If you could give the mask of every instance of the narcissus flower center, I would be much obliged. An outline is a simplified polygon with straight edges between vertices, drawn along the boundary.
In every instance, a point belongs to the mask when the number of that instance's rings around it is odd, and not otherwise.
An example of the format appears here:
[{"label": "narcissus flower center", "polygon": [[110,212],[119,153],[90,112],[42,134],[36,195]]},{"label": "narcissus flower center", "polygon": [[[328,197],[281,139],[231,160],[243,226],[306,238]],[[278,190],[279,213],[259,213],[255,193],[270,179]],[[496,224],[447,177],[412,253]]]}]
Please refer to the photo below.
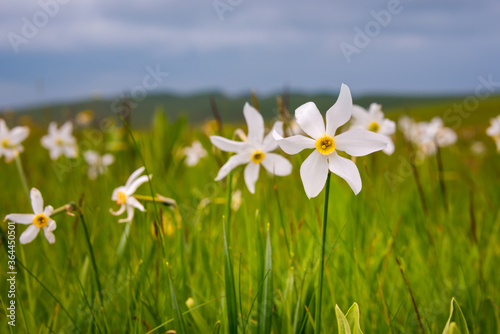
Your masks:
[{"label": "narcissus flower center", "polygon": [[48,218],[43,214],[38,214],[37,216],[36,214],[32,221],[35,226],[39,228],[41,228],[47,225],[48,223]]},{"label": "narcissus flower center", "polygon": [[328,155],[332,154],[335,150],[335,143],[333,138],[329,136],[325,135],[323,137],[319,138],[316,142],[316,148],[320,154],[324,155]]},{"label": "narcissus flower center", "polygon": [[254,150],[251,157],[251,161],[255,164],[258,164],[262,162],[263,161],[265,157],[265,153],[259,150]]},{"label": "narcissus flower center", "polygon": [[11,146],[9,139],[6,138],[1,141],[1,146],[4,148],[9,148],[7,147]]},{"label": "narcissus flower center", "polygon": [[123,192],[120,191],[117,193],[118,197],[117,204],[120,205],[125,204],[126,202],[126,194]]},{"label": "narcissus flower center", "polygon": [[378,132],[380,128],[380,126],[377,122],[373,121],[369,124],[368,129],[368,130],[374,132]]}]

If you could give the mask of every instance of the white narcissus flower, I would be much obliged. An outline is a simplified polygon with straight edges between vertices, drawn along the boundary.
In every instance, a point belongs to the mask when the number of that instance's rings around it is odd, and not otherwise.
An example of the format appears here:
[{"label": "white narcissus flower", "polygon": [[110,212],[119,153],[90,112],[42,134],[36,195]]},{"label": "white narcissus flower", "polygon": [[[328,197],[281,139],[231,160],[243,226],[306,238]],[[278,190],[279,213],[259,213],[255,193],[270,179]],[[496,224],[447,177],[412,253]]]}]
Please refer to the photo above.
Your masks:
[{"label": "white narcissus flower", "polygon": [[84,157],[89,166],[88,167],[88,175],[89,179],[94,180],[101,174],[105,174],[107,171],[107,167],[114,162],[114,156],[111,154],[105,154],[101,156],[97,151],[89,150],[84,153]]},{"label": "white narcissus flower", "polygon": [[486,132],[488,136],[492,137],[495,142],[497,147],[497,151],[500,152],[500,115],[490,120],[492,121],[491,122],[491,126],[487,128]]},{"label": "white narcissus flower", "polygon": [[[235,152],[236,154],[230,157],[226,164],[222,166],[215,180],[219,181],[228,175],[230,171],[240,165],[247,164],[244,171],[244,179],[249,191],[253,194],[255,193],[255,184],[258,179],[261,165],[269,172],[278,176],[285,176],[290,174],[292,170],[292,166],[290,162],[279,154],[272,153],[278,146],[271,133],[265,137],[264,120],[261,114],[246,102],[243,112],[248,126],[248,135],[245,141],[240,142],[231,140],[218,136],[211,136],[210,139],[213,145],[226,152]],[[283,134],[283,123],[279,121],[274,124],[273,130]]]},{"label": "white narcissus flower", "polygon": [[352,112],[353,122],[351,126],[351,129],[361,128],[386,136],[388,140],[387,148],[382,151],[388,155],[392,155],[395,149],[394,143],[390,136],[394,134],[396,130],[395,122],[384,117],[384,113],[382,112],[381,105],[376,103],[372,103],[368,110],[354,104]]},{"label": "white narcissus flower", "polygon": [[0,158],[4,155],[6,162],[11,162],[19,153],[23,152],[24,149],[20,142],[24,141],[28,137],[29,133],[29,128],[24,126],[19,126],[15,127],[11,130],[9,130],[4,120],[0,118]]},{"label": "white narcissus flower", "polygon": [[295,116],[303,131],[312,138],[300,135],[284,138],[277,132],[272,133],[280,146],[287,154],[296,154],[305,149],[315,149],[301,166],[300,172],[306,194],[310,198],[316,197],[324,187],[326,182],[329,171],[345,179],[356,195],[360,192],[362,186],[360,174],[354,162],[338,155],[337,151],[343,151],[352,156],[363,156],[386,148],[388,143],[387,137],[364,129],[354,129],[335,136],[338,128],[348,122],[351,117],[353,107],[351,94],[347,85],[342,84],[338,100],[326,113],[326,128],[323,117],[314,103],[309,102],[299,107],[295,112]]},{"label": "white narcissus flower", "polygon": [[144,167],[140,167],[140,168],[133,172],[126,182],[125,186],[121,186],[115,189],[114,190],[111,199],[117,203],[120,207],[116,212],[111,209],[109,210],[112,214],[117,216],[122,214],[126,209],[127,213],[127,218],[121,219],[118,221],[119,223],[128,222],[132,221],[134,214],[134,208],[144,212],[146,211],[144,207],[136,198],[132,196],[139,186],[148,181],[153,175],[145,175],[139,176],[145,169]]},{"label": "white narcissus flower", "polygon": [[194,141],[191,147],[187,147],[183,149],[183,153],[186,157],[185,164],[190,167],[194,166],[198,163],[200,159],[205,157],[206,155],[207,157],[207,152],[203,147],[199,141]]},{"label": "white narcissus flower", "polygon": [[72,136],[72,132],[73,126],[71,122],[67,120],[58,130],[56,122],[50,122],[48,130],[48,134],[42,137],[41,142],[42,146],[50,151],[50,156],[52,160],[56,160],[60,155],[64,155],[69,158],[73,158],[77,157],[77,150],[76,139]]},{"label": "white narcissus flower", "polygon": [[417,151],[421,157],[432,155],[436,153],[437,147],[444,147],[452,145],[457,141],[457,134],[451,128],[445,127],[441,118],[435,117],[429,122],[416,122],[406,116],[399,119],[399,125],[403,132],[407,140],[411,142],[417,146]]},{"label": "white narcissus flower", "polygon": [[34,214],[10,214],[5,217],[5,220],[9,220],[16,223],[29,225],[27,229],[22,233],[19,240],[21,244],[26,244],[32,241],[38,234],[41,228],[43,230],[46,238],[50,244],[55,243],[55,235],[51,232],[56,229],[56,222],[50,218],[50,216],[54,210],[50,205],[43,208],[43,199],[39,190],[33,187],[30,192],[32,208]]},{"label": "white narcissus flower", "polygon": [[450,128],[444,126],[442,119],[439,117],[434,117],[428,125],[426,130],[427,134],[426,135],[430,138],[434,140],[439,147],[444,147],[449,146],[455,144],[457,140],[457,133]]}]

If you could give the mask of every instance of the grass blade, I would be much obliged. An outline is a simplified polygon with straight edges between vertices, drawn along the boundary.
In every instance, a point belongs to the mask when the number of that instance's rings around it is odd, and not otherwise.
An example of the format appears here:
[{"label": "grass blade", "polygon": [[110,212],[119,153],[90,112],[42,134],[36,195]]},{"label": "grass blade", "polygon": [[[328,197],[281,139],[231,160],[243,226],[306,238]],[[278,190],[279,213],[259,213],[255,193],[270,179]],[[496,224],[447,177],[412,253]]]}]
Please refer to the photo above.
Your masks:
[{"label": "grass blade", "polygon": [[270,235],[270,228],[268,223],[267,230],[266,255],[265,260],[265,269],[268,274],[264,281],[261,307],[260,311],[262,312],[260,319],[259,333],[268,334],[271,332],[272,318],[272,313],[274,304],[273,297],[273,291],[272,268],[272,253]]},{"label": "grass blade", "polygon": [[228,318],[228,327],[229,333],[237,333],[238,323],[237,305],[235,287],[234,278],[234,274],[232,260],[230,250],[227,239],[226,226],[226,222],[224,217],[223,219],[224,248],[224,266],[225,278],[226,310]]}]

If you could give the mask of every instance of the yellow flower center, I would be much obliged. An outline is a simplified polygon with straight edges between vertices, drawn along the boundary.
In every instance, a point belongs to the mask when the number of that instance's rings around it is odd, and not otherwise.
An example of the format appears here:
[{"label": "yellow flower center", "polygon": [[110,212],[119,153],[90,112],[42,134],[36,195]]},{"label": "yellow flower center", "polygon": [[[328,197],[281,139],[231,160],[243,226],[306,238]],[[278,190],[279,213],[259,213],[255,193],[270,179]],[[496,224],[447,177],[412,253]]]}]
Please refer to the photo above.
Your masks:
[{"label": "yellow flower center", "polygon": [[316,142],[316,148],[320,154],[324,155],[328,155],[332,154],[335,150],[335,143],[333,138],[329,136],[325,135],[323,137],[319,138]]},{"label": "yellow flower center", "polygon": [[43,213],[41,214],[35,215],[35,216],[32,221],[35,226],[39,228],[41,228],[47,225],[48,223],[48,217],[46,217]]},{"label": "yellow flower center", "polygon": [[1,141],[1,146],[4,148],[9,148],[7,147],[11,146],[10,140],[6,138]]},{"label": "yellow flower center", "polygon": [[254,164],[258,164],[262,162],[263,161],[265,157],[265,153],[259,150],[256,150],[252,153],[251,160]]},{"label": "yellow flower center", "polygon": [[126,194],[123,192],[119,191],[117,195],[118,195],[118,200],[116,201],[118,205],[121,205],[126,203]]},{"label": "yellow flower center", "polygon": [[373,121],[369,124],[368,129],[368,130],[374,132],[378,132],[380,128],[380,126],[377,122]]},{"label": "yellow flower center", "polygon": [[56,145],[60,146],[63,145],[63,141],[62,138],[58,137],[57,139],[56,137],[55,143],[56,141]]}]

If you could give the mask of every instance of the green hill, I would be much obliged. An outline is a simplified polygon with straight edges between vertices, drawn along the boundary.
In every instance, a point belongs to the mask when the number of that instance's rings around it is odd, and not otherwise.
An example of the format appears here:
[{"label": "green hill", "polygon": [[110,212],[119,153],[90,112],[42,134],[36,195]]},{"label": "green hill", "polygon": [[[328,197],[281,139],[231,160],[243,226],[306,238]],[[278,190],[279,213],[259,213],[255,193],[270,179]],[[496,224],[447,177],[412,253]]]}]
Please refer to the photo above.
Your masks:
[{"label": "green hill", "polygon": [[[200,123],[213,117],[210,104],[210,96],[214,99],[221,115],[225,122],[242,122],[242,110],[244,103],[252,101],[251,94],[231,97],[217,92],[207,92],[191,95],[176,95],[168,93],[150,95],[140,102],[129,98],[129,103],[132,108],[132,122],[135,127],[143,128],[150,125],[155,110],[163,109],[171,120],[185,114],[191,123]],[[453,109],[454,105],[463,105],[468,96],[425,96],[371,95],[370,96],[354,97],[354,103],[366,107],[373,102],[381,103],[384,111],[390,115],[405,113],[418,118],[427,119],[435,115],[439,115],[445,119],[456,120],[454,111],[447,111]],[[76,102],[32,107],[18,110],[10,114],[10,118],[18,118],[28,114],[35,122],[42,124],[55,119],[65,120],[72,117],[81,111],[89,109],[93,110],[97,120],[113,115],[114,111],[121,110],[121,100],[113,99],[88,100]],[[299,105],[312,100],[323,113],[336,101],[337,92],[316,94],[293,93],[288,96],[288,102],[291,114]],[[477,107],[470,112],[470,117],[460,117],[467,118],[471,122],[483,122],[500,113],[500,96],[496,95],[481,101]],[[267,119],[277,116],[277,95],[259,96],[260,110]]]}]

